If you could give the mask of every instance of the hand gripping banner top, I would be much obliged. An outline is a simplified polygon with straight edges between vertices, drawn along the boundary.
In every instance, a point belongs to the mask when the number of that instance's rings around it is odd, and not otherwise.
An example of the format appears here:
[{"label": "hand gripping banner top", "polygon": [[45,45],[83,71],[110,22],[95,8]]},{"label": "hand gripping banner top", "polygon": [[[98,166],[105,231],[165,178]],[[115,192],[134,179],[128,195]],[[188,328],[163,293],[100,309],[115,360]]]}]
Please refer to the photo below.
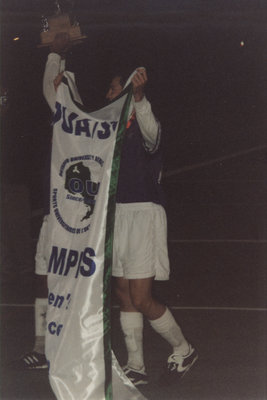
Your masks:
[{"label": "hand gripping banner top", "polygon": [[51,171],[50,215],[48,224],[49,236],[46,251],[48,263],[48,301],[46,347],[46,354],[49,364],[49,377],[52,388],[57,398],[63,400],[123,400],[127,399],[138,400],[145,399],[140,393],[125,377],[111,351],[110,334],[110,297],[113,231],[116,200],[116,191],[122,142],[131,103],[131,85],[128,85],[119,98],[96,112],[88,113],[78,106],[72,94],[75,84],[71,73],[65,73],[65,77],[58,88],[55,108]]}]

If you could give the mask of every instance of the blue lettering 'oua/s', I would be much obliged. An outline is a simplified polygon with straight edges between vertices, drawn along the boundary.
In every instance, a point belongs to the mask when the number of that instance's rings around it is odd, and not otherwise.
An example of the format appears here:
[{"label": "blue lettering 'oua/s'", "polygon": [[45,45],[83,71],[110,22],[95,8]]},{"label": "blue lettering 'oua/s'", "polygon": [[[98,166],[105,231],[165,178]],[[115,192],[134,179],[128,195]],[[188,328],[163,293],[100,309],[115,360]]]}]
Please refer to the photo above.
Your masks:
[{"label": "blue lettering 'oua/s'", "polygon": [[111,134],[115,133],[118,122],[114,121],[106,122],[108,121],[95,121],[88,118],[84,118],[78,119],[79,115],[77,113],[73,112],[68,113],[67,107],[61,105],[59,102],[56,102],[55,109],[56,107],[53,120],[54,124],[61,122],[61,127],[63,131],[69,134],[73,134],[76,136],[80,136],[85,135],[85,137],[93,138],[97,133],[97,138],[103,140],[109,138]]}]

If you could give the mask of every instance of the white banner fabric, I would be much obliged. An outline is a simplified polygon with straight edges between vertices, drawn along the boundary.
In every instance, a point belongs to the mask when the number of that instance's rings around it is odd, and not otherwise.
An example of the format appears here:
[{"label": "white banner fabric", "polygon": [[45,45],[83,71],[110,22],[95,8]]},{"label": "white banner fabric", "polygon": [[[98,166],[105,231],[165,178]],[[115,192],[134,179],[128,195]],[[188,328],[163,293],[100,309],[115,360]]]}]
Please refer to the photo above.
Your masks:
[{"label": "white banner fabric", "polygon": [[[109,337],[105,338],[110,332],[109,320],[110,306],[104,306],[109,296],[102,281],[110,282],[111,264],[105,272],[105,248],[106,228],[113,157],[119,123],[124,103],[130,101],[128,93],[101,110],[89,114],[79,108],[72,99],[68,83],[62,82],[58,89],[54,120],[51,178],[50,216],[48,220],[49,238],[47,246],[48,270],[48,300],[46,350],[46,355],[50,366],[49,373],[50,384],[58,400],[107,400],[111,399],[122,400],[120,392],[124,399],[140,400],[144,398],[134,386],[127,380],[114,360],[112,370],[113,380],[116,384],[116,388],[111,389],[111,351]],[[71,87],[72,74],[65,73]]]}]

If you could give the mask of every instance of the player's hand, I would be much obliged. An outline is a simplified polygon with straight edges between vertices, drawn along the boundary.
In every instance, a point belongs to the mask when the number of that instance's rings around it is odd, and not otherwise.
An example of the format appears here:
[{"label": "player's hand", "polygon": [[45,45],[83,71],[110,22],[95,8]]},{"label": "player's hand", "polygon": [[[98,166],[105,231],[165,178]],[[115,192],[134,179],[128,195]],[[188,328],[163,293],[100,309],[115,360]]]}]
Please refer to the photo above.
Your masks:
[{"label": "player's hand", "polygon": [[71,46],[71,42],[69,33],[65,32],[61,32],[57,34],[56,35],[50,48],[51,52],[54,52],[58,54],[63,58],[65,58],[67,53]]},{"label": "player's hand", "polygon": [[144,88],[147,81],[148,80],[146,70],[145,68],[138,68],[136,71],[136,72],[132,79],[133,91],[134,98],[135,102],[138,102],[142,100],[144,96]]},{"label": "player's hand", "polygon": [[61,82],[63,77],[64,72],[61,72],[61,74],[60,72],[54,80],[54,86],[56,92],[57,90],[57,89]]}]

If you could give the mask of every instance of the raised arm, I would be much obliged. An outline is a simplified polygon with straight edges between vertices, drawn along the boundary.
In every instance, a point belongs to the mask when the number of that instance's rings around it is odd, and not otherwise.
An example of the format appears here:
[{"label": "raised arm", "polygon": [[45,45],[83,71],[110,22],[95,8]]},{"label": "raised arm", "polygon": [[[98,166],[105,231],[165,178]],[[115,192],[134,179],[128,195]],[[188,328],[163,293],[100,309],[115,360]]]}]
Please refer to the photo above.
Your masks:
[{"label": "raised arm", "polygon": [[68,33],[60,33],[56,35],[56,36],[50,48],[51,51],[49,55],[46,63],[44,75],[43,80],[43,93],[46,100],[48,104],[52,111],[54,111],[56,95],[56,89],[61,80],[60,77],[62,77],[62,73],[65,69],[65,60],[66,54],[70,46],[70,39]]},{"label": "raised arm", "polygon": [[161,129],[159,121],[157,121],[152,111],[151,105],[149,101],[145,98],[144,88],[147,81],[147,74],[145,68],[138,68],[136,74],[132,77],[133,90],[134,102],[134,106],[136,113],[136,117],[145,142],[145,146],[149,152],[155,152],[159,146],[161,134]]}]

